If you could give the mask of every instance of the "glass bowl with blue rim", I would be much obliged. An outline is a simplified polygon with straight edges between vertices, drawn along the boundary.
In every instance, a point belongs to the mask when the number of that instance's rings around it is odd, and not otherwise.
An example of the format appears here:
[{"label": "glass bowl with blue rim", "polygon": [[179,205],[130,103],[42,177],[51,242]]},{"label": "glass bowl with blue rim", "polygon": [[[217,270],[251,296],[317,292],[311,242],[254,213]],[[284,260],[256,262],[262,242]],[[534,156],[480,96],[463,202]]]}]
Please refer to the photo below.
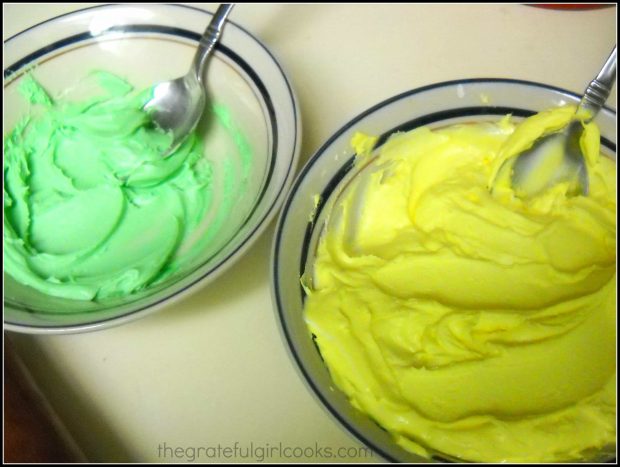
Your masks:
[{"label": "glass bowl with blue rim", "polygon": [[[244,187],[232,202],[223,195],[215,195],[201,226],[201,235],[212,235],[210,242],[167,279],[125,295],[101,300],[79,300],[55,297],[23,284],[4,271],[4,329],[29,333],[65,333],[99,329],[124,323],[161,309],[216,278],[244,254],[264,230],[279,208],[292,181],[300,150],[301,127],[297,101],[290,82],[281,66],[265,45],[232,18],[228,23],[208,67],[206,82],[207,93],[212,104],[227,109],[229,119],[251,155],[250,170],[241,173],[241,152],[230,149],[236,137],[211,125],[204,139],[203,155],[213,165],[213,186],[224,184],[223,177]],[[57,96],[94,70],[102,70],[121,77],[138,90],[184,75],[188,69],[200,37],[212,17],[211,12],[189,6],[175,5],[97,5],[49,19],[9,38],[4,44],[4,137],[32,110],[19,91],[20,83],[30,75],[52,96]],[[226,201],[230,206],[226,212],[220,209]],[[87,85],[79,92],[89,92]]]},{"label": "glass bowl with blue rim", "polygon": [[[517,121],[540,111],[566,104],[578,104],[580,96],[566,90],[540,83],[507,79],[466,79],[435,84],[402,93],[373,106],[353,119],[331,136],[303,167],[292,186],[279,217],[272,252],[272,295],[284,344],[307,386],[327,412],[347,430],[386,460],[399,462],[458,461],[442,453],[429,451],[430,458],[411,453],[398,446],[389,433],[350,404],[345,394],[336,388],[304,319],[304,303],[306,294],[299,279],[311,267],[330,206],[337,197],[341,188],[356,175],[355,154],[349,142],[356,131],[378,136],[377,148],[395,132],[406,131],[423,126],[438,128],[460,123],[479,121],[497,121],[509,113]],[[616,112],[606,106],[595,119],[601,130],[601,152],[616,160]],[[610,451],[606,450],[597,454],[595,460],[604,461],[614,458],[615,447]]]}]

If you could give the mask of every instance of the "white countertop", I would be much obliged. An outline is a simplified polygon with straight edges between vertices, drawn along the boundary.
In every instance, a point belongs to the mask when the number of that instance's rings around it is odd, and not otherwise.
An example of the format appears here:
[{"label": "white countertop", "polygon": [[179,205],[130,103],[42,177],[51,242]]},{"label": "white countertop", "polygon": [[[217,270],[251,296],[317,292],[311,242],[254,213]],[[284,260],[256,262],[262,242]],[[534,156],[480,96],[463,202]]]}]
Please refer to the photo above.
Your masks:
[{"label": "white countertop", "polygon": [[[194,460],[205,462],[304,461],[366,461],[381,460],[359,449],[362,445],[337,424],[308,390],[282,341],[270,296],[269,267],[273,224],[243,259],[211,285],[163,311],[127,325],[93,333],[50,337],[7,334],[44,394],[88,460],[97,461],[181,462]],[[408,89],[446,80],[480,77],[504,77],[544,82],[580,93],[604,62],[616,40],[616,7],[585,11],[555,11],[516,4],[496,5],[373,5],[273,5],[239,4],[230,15],[269,47],[287,72],[300,102],[303,128],[302,165],[333,132],[363,110],[384,99]],[[3,4],[4,39],[40,21],[90,4]],[[615,88],[607,104],[616,109]],[[215,4],[193,4],[213,11]],[[328,446],[337,457],[325,458]]]}]

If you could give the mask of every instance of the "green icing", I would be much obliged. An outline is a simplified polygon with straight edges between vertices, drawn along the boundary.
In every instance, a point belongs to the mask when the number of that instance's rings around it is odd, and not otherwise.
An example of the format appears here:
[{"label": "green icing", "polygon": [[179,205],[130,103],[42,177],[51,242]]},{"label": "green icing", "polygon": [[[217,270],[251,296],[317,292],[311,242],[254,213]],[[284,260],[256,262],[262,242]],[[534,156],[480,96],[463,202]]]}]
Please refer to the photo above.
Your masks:
[{"label": "green icing", "polygon": [[213,110],[214,114],[221,123],[223,127],[229,131],[233,139],[240,156],[242,165],[242,183],[246,183],[249,177],[252,165],[252,150],[243,133],[239,132],[236,128],[229,110],[224,105],[214,105]]},{"label": "green icing", "polygon": [[[168,158],[161,157],[172,137],[153,128],[142,107],[152,90],[134,93],[131,85],[121,78],[106,72],[95,72],[99,90],[97,96],[75,102],[60,98],[54,100],[29,74],[22,79],[19,90],[38,112],[25,118],[4,138],[4,271],[20,282],[54,296],[82,300],[96,300],[127,295],[161,281],[178,271],[189,260],[176,254],[198,227],[213,206],[213,165],[202,155],[202,140],[195,132]],[[225,163],[223,206],[217,206],[213,222],[185,256],[194,256],[198,248],[205,248],[217,235],[250,173],[252,154],[244,136],[235,129],[227,109],[218,105],[213,112],[218,121],[228,130],[242,161],[242,174],[237,181]]]}]

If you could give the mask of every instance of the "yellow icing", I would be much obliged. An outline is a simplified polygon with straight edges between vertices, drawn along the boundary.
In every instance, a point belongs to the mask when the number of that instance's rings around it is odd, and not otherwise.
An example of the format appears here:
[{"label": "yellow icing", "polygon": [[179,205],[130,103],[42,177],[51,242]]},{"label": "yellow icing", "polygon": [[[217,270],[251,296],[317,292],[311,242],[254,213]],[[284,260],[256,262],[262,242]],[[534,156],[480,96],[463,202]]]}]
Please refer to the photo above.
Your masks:
[{"label": "yellow icing", "polygon": [[435,451],[469,461],[545,462],[584,458],[601,447],[615,444],[616,244],[616,163],[599,155],[598,128],[588,124],[582,142],[590,178],[589,196],[566,196],[568,187],[562,183],[529,200],[518,199],[498,169],[503,161],[526,149],[536,137],[564,126],[573,118],[574,108],[566,107],[540,113],[515,125],[507,118],[497,123],[463,124],[436,130],[421,128],[393,135],[375,154],[371,152],[376,139],[357,133],[352,144],[361,153],[357,161],[365,167],[342,192],[332,208],[312,268],[303,277],[308,295],[305,307],[305,318],[336,385],[348,396],[352,404],[386,428],[401,446],[416,453]]}]

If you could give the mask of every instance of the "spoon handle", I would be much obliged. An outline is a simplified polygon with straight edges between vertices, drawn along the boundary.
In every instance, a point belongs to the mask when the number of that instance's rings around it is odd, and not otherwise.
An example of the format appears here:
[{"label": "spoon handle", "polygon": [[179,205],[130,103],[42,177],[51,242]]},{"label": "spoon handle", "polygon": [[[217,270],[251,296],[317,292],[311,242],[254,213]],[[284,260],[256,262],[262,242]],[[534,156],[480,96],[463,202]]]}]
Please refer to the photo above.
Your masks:
[{"label": "spoon handle", "polygon": [[207,61],[220,37],[226,19],[235,4],[221,4],[216,11],[202,36],[192,64],[192,68],[198,81],[202,83],[205,68]]},{"label": "spoon handle", "polygon": [[616,50],[616,45],[596,78],[590,82],[585,91],[579,106],[582,109],[588,110],[591,116],[588,121],[594,118],[600,109],[605,103],[610,93],[616,78],[616,61],[617,57]]}]

